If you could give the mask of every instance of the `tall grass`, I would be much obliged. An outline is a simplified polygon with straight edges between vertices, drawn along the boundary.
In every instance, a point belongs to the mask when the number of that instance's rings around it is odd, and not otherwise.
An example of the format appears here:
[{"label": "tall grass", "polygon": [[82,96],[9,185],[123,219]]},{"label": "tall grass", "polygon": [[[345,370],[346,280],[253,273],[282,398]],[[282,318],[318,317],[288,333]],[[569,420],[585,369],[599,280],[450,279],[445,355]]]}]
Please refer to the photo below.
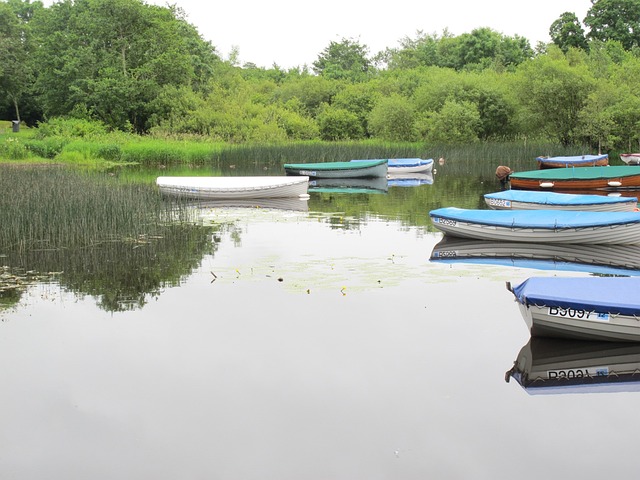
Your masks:
[{"label": "tall grass", "polygon": [[34,249],[73,249],[90,247],[105,242],[125,240],[135,242],[146,236],[157,233],[170,205],[163,201],[158,191],[150,185],[118,182],[106,174],[101,176],[90,175],[60,167],[19,167],[5,166],[0,168],[0,217],[0,255],[7,251],[26,251]]}]

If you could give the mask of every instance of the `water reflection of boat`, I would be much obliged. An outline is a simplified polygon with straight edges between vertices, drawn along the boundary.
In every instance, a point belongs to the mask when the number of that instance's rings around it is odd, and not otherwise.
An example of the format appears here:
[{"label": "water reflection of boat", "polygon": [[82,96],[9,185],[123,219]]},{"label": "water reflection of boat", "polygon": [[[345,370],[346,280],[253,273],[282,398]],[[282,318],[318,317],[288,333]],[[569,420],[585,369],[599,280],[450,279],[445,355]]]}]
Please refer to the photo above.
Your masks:
[{"label": "water reflection of boat", "polygon": [[434,246],[429,260],[446,263],[466,263],[508,266],[520,268],[532,268],[540,270],[557,270],[586,272],[600,274],[636,276],[640,274],[640,245],[627,245],[623,246],[556,244],[509,242],[496,242],[458,238],[445,235],[441,241]]},{"label": "water reflection of boat", "polygon": [[515,379],[529,394],[552,394],[575,393],[635,391],[640,391],[640,345],[632,343],[596,342],[577,341],[543,338],[531,338],[529,342],[521,348],[512,368],[506,372],[505,380]]},{"label": "water reflection of boat", "polygon": [[284,198],[245,199],[227,199],[190,202],[189,205],[195,208],[201,209],[214,208],[257,208],[302,211],[308,211],[308,198],[304,197],[286,197]]},{"label": "water reflection of boat", "polygon": [[433,184],[433,175],[429,173],[395,174],[390,173],[387,177],[388,186],[399,187],[413,187],[423,185],[428,185]]},{"label": "water reflection of boat", "polygon": [[309,192],[315,192],[350,193],[387,193],[388,189],[388,185],[386,177],[378,177],[376,178],[350,178],[312,179],[309,183]]}]

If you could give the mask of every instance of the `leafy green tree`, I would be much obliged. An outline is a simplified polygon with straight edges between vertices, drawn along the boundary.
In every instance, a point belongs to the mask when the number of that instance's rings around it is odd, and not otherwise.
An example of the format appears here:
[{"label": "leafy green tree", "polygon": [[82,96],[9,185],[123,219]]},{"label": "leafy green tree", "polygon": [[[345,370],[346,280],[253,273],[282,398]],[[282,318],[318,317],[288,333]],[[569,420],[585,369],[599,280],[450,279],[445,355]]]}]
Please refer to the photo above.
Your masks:
[{"label": "leafy green tree", "polygon": [[385,140],[396,141],[416,141],[415,109],[412,103],[407,99],[397,94],[394,94],[388,97],[381,97],[369,115],[369,127],[371,132],[374,136]]},{"label": "leafy green tree", "polygon": [[33,73],[31,55],[35,47],[33,41],[29,22],[35,10],[43,8],[39,1],[31,5],[29,1],[12,0],[8,2],[0,2],[0,49],[0,94],[9,100],[16,120],[21,121],[21,114],[20,105],[26,93],[31,88],[33,81]]},{"label": "leafy green tree", "polygon": [[511,69],[533,56],[533,51],[525,38],[517,36],[513,37],[507,37],[489,28],[477,28],[470,33],[466,33],[456,37],[444,37],[438,43],[438,65],[459,70],[465,69],[470,70],[480,70],[488,68],[494,68],[501,69],[506,68]]},{"label": "leafy green tree", "polygon": [[414,96],[416,108],[420,112],[439,112],[449,100],[462,104],[466,102],[474,105],[479,115],[480,122],[475,133],[482,139],[506,137],[514,132],[513,118],[515,114],[515,106],[506,93],[507,85],[503,80],[504,75],[488,70],[481,72],[455,72],[445,69],[435,70],[432,79],[422,84],[416,91]]},{"label": "leafy green tree", "polygon": [[562,51],[566,53],[568,49],[572,47],[584,50],[588,50],[588,44],[583,27],[575,14],[570,12],[564,12],[558,19],[554,21],[550,27],[549,34],[553,43],[559,47]]},{"label": "leafy green tree", "polygon": [[364,133],[361,122],[356,114],[346,109],[328,105],[325,105],[317,118],[321,139],[331,141],[355,139],[359,139],[363,137]]},{"label": "leafy green tree", "polygon": [[329,79],[321,76],[303,75],[283,83],[273,92],[273,101],[286,103],[295,98],[306,108],[304,113],[313,117],[318,113],[321,106],[326,103],[330,104],[333,98],[339,89],[340,83],[335,80]]},{"label": "leafy green tree", "polygon": [[368,58],[369,51],[368,47],[353,39],[344,38],[339,42],[331,41],[328,47],[327,46],[312,65],[315,73],[331,79],[342,80],[361,81],[366,79],[372,67],[371,61]]},{"label": "leafy green tree", "polygon": [[149,119],[154,113],[147,108],[165,85],[200,87],[213,70],[217,58],[212,47],[202,40],[195,29],[184,21],[177,9],[147,5],[140,0],[61,0],[36,16],[40,46],[36,59],[39,68],[37,85],[45,113],[49,116],[66,115],[82,104],[89,114],[115,128],[145,132],[149,127]]},{"label": "leafy green tree", "polygon": [[454,100],[447,100],[440,111],[431,115],[427,125],[427,130],[425,134],[425,138],[428,142],[445,144],[464,143],[470,143],[478,141],[478,133],[480,125],[480,115],[477,108],[473,103],[466,101],[459,102]]},{"label": "leafy green tree", "polygon": [[371,82],[351,84],[346,86],[341,90],[337,92],[332,101],[332,106],[346,110],[354,114],[357,118],[360,125],[358,136],[353,138],[358,138],[368,132],[368,118],[371,111],[375,105],[379,95],[377,88],[377,82],[369,81]]},{"label": "leafy green tree", "polygon": [[578,124],[577,133],[585,138],[585,143],[589,144],[597,148],[598,153],[613,147],[618,140],[614,134],[615,129],[614,112],[614,107],[618,97],[614,87],[610,82],[602,81],[597,84],[596,89],[590,93],[586,100],[585,104],[578,116],[579,123]]},{"label": "leafy green tree", "polygon": [[547,55],[541,56],[525,64],[519,69],[515,84],[516,94],[521,104],[527,112],[528,128],[530,132],[539,131],[551,138],[555,138],[564,145],[571,144],[576,138],[580,112],[584,106],[588,96],[595,89],[595,82],[585,64],[571,65],[567,59],[557,47],[553,46]]},{"label": "leafy green tree", "polygon": [[592,6],[588,11],[584,21],[585,25],[590,28],[588,35],[589,38],[603,41],[612,40],[619,41],[625,49],[629,50],[640,45],[640,0],[591,0]]}]

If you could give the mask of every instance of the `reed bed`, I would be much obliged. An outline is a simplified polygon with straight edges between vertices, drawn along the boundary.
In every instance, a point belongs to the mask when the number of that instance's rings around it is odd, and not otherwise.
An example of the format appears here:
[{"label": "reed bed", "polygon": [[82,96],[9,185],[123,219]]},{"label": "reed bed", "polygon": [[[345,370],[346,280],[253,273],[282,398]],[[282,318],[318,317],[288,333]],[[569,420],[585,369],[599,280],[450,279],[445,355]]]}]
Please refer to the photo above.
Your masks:
[{"label": "reed bed", "polygon": [[24,252],[35,249],[74,249],[90,247],[104,242],[119,241],[139,242],[148,236],[157,234],[168,215],[183,215],[169,204],[163,201],[158,191],[150,185],[120,182],[106,174],[99,176],[52,166],[30,167],[5,166],[0,168],[0,188],[3,193],[0,200],[0,255],[8,251]]}]

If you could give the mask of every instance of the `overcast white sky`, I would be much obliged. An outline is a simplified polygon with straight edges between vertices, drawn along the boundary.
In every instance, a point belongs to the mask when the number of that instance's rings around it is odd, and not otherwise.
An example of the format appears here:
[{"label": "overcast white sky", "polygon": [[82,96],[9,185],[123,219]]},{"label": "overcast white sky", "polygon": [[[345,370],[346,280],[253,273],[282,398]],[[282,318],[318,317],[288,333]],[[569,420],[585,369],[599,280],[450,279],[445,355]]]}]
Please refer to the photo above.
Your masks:
[{"label": "overcast white sky", "polygon": [[[205,39],[211,41],[223,58],[227,59],[233,45],[239,47],[240,63],[251,62],[263,67],[271,67],[274,63],[285,69],[312,63],[331,41],[339,42],[344,38],[354,39],[369,47],[370,54],[374,54],[388,47],[397,47],[401,39],[407,36],[415,38],[417,31],[441,34],[446,27],[454,36],[470,32],[477,27],[488,27],[509,36],[517,34],[528,39],[534,48],[538,41],[549,42],[549,26],[564,12],[573,12],[582,21],[591,5],[590,0],[538,0],[534,3],[515,0],[398,0],[387,2],[356,0],[323,0],[319,2],[305,2],[298,0],[147,0],[147,3],[164,6],[175,3],[186,12],[190,23],[194,24]],[[44,2],[51,5],[53,0]]]}]

